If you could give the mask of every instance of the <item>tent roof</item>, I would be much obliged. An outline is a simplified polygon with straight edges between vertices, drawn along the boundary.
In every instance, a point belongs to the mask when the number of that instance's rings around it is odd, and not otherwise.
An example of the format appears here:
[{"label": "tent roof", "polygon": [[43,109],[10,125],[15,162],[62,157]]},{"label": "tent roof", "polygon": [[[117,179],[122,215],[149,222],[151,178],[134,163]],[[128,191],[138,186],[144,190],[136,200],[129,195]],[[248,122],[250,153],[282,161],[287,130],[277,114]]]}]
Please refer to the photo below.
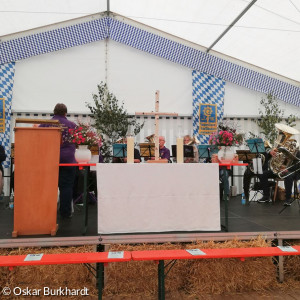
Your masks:
[{"label": "tent roof", "polygon": [[171,0],[154,0],[150,1],[140,0],[62,0],[45,0],[41,1],[25,0],[6,1],[2,0],[0,14],[0,37],[9,34],[21,31],[107,10],[107,4],[110,10],[117,13],[145,24],[164,31],[202,46],[207,50],[217,41],[220,36],[228,27],[246,8],[250,3],[254,3],[245,13],[212,48],[209,53],[218,52],[270,71],[298,82],[295,84],[300,86],[300,61],[297,56],[300,48],[300,0],[260,0],[256,1],[244,0],[191,0],[187,1]]}]

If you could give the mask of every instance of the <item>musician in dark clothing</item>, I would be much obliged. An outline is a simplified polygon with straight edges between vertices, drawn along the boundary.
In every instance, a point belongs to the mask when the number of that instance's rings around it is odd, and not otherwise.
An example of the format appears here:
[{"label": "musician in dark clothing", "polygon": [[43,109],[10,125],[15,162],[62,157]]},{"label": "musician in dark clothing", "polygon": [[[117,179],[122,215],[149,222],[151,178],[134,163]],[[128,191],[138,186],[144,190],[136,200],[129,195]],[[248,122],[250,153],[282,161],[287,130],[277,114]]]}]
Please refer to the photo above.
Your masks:
[{"label": "musician in dark clothing", "polygon": [[[263,174],[259,174],[258,177],[260,179],[260,183],[262,187],[263,191],[263,196],[262,198],[257,200],[257,202],[262,203],[267,203],[271,202],[270,195],[270,191],[269,178],[275,178],[278,176],[272,172],[274,171],[268,169],[268,163],[265,163],[264,166],[263,170]],[[266,154],[266,160],[267,162],[273,157],[276,155],[277,149],[272,149],[267,153]]]},{"label": "musician in dark clothing", "polygon": [[[285,206],[289,206],[292,204],[293,200],[291,199],[294,180],[299,180],[300,178],[300,170],[298,170],[300,166],[300,162],[297,160],[296,159],[288,170],[285,169],[285,166],[283,166],[283,171],[282,171],[284,179],[285,191],[286,200],[285,200],[284,204]],[[300,153],[299,149],[296,153],[296,158],[299,159],[300,159]]]},{"label": "musician in dark clothing", "polygon": [[[253,172],[253,167],[252,170],[249,163],[249,165],[244,172],[243,187],[244,191],[247,201],[249,201],[250,196],[249,192],[250,192],[251,179],[255,176],[256,176]],[[266,152],[260,154],[263,154],[259,156],[262,160],[262,169],[265,174],[268,170],[269,159],[272,157],[270,153],[270,147],[268,142],[264,142],[265,146]],[[255,190],[262,189],[261,187],[261,183],[257,181],[254,187]],[[265,186],[268,186],[268,174],[266,174],[267,185]],[[249,162],[249,160],[247,160],[243,162]],[[253,164],[253,160],[251,163]]]},{"label": "musician in dark clothing", "polygon": [[6,156],[4,147],[1,144],[0,147],[0,173],[1,171],[0,178],[0,194],[2,194],[4,183],[4,172],[2,164],[4,160],[5,161],[6,160]]},{"label": "musician in dark clothing", "polygon": [[[289,170],[286,170],[286,166],[284,165],[281,166],[282,170],[282,177],[284,178],[285,192],[285,199],[286,199],[284,203],[285,206],[290,206],[292,202],[291,195],[292,197],[292,189],[294,180],[296,180],[300,179],[300,171],[299,173],[298,169],[300,166],[297,160],[296,160],[294,161],[293,161]],[[260,181],[263,188],[263,197],[257,201],[260,203],[266,203],[271,202],[270,197],[270,189],[268,179],[271,178],[278,178],[278,174],[274,174],[271,170],[265,170],[262,175],[259,175]],[[278,151],[278,149],[273,149],[270,151],[270,155],[274,157]],[[300,159],[300,152],[299,149],[296,153],[296,159]]]}]

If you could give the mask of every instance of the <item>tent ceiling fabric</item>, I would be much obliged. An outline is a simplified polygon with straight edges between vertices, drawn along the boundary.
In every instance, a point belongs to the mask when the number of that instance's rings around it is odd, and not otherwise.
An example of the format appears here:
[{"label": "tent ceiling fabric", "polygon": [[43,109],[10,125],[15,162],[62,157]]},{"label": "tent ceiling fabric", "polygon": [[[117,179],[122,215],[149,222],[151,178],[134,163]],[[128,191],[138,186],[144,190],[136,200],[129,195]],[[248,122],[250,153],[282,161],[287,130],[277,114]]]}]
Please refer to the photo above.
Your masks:
[{"label": "tent ceiling fabric", "polygon": [[[300,61],[298,57],[300,46],[300,0],[258,0],[212,49],[211,54],[218,52],[252,64],[296,81],[300,84]],[[172,0],[154,0],[150,1],[140,0],[110,0],[109,3],[111,11],[208,48],[228,26],[249,4],[251,0],[190,0],[186,1]],[[0,0],[0,36],[58,22],[104,11],[107,9],[107,0],[45,0],[41,1],[25,0]]]}]

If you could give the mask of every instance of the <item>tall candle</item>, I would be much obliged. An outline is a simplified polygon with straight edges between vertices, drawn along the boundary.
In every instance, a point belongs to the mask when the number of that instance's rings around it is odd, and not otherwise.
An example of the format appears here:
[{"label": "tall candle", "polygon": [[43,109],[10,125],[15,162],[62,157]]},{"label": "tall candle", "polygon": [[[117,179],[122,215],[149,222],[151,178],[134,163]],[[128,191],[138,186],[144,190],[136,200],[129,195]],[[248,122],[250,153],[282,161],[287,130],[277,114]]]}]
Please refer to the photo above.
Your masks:
[{"label": "tall candle", "polygon": [[130,137],[132,136],[128,137],[127,138],[127,163],[134,163],[134,137]]},{"label": "tall candle", "polygon": [[177,163],[183,163],[183,138],[179,137],[177,139],[177,152],[176,150],[177,154],[176,157]]}]

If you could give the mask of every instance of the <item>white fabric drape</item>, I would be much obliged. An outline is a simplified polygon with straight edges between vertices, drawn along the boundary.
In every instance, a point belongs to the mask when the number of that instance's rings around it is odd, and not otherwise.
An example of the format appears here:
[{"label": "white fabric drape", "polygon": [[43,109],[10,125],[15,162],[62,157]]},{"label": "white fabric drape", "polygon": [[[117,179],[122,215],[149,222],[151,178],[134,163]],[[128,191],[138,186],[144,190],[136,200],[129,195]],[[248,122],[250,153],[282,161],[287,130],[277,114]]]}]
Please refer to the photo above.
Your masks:
[{"label": "white fabric drape", "polygon": [[219,178],[219,170],[217,164],[146,164],[97,164],[98,200],[98,230],[100,234],[146,232],[194,231],[220,231]]}]

